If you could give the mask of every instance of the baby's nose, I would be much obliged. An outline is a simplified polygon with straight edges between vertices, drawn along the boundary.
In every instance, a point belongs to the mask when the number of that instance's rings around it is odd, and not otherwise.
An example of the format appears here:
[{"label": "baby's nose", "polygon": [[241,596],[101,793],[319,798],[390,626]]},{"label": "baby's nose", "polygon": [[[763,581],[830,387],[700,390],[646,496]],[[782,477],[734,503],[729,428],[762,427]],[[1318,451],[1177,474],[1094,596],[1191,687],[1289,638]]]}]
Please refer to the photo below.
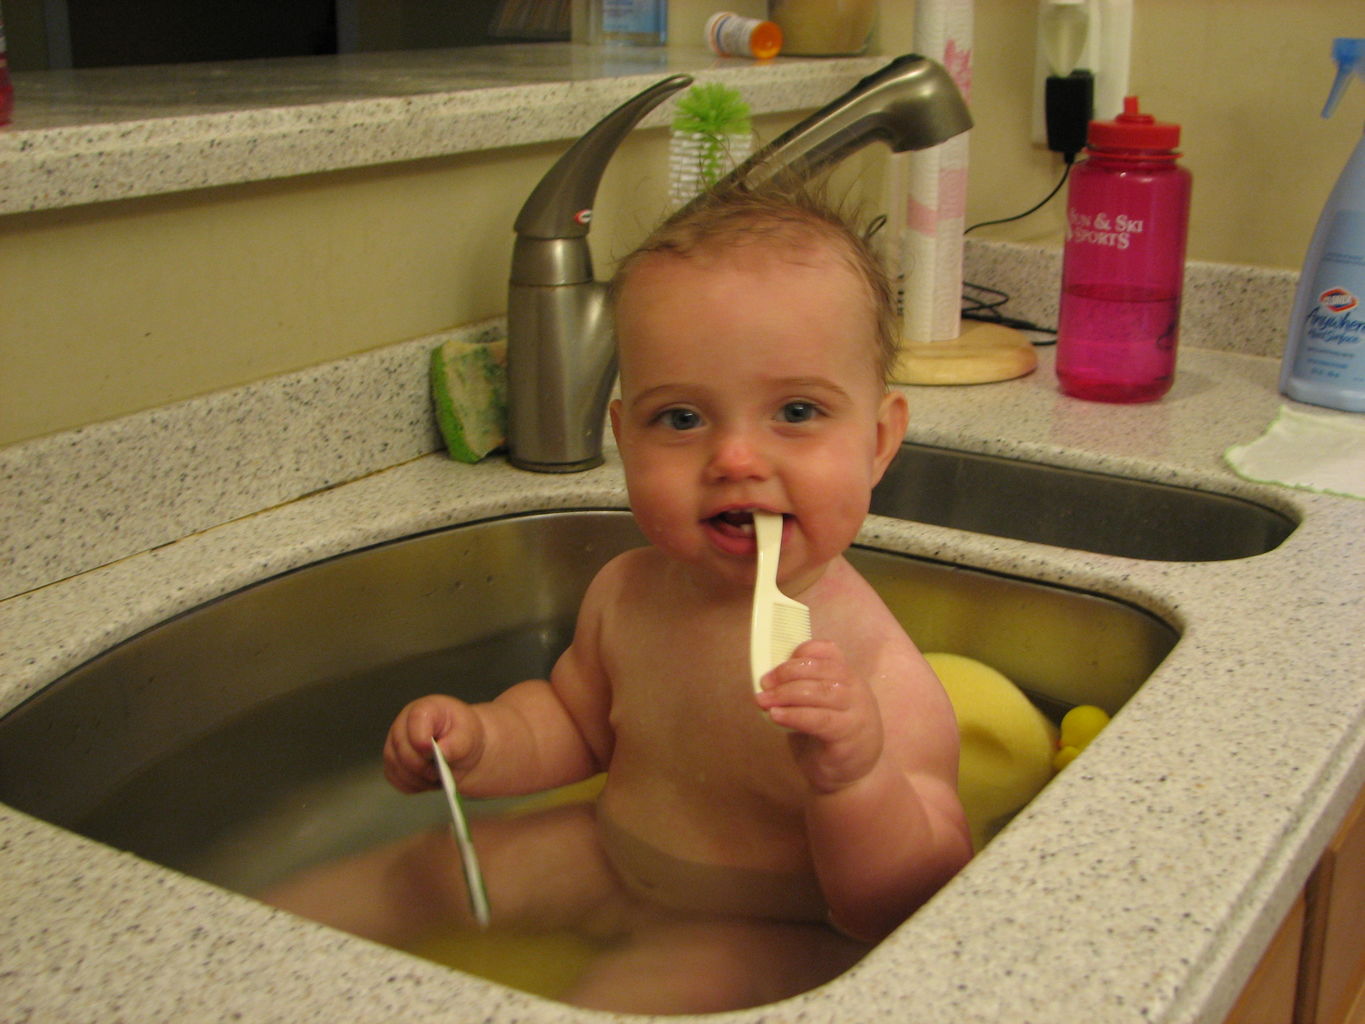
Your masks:
[{"label": "baby's nose", "polygon": [[710,461],[710,469],[715,476],[722,479],[763,478],[771,473],[770,460],[764,450],[760,439],[751,431],[739,429],[725,431],[718,435]]}]

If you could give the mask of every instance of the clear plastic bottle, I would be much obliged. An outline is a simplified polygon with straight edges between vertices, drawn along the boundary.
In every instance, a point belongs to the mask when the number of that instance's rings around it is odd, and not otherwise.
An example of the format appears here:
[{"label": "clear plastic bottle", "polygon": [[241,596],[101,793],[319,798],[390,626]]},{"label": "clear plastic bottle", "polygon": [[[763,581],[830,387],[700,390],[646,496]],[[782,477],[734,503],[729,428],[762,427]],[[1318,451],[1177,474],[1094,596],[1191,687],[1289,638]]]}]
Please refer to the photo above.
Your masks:
[{"label": "clear plastic bottle", "polygon": [[1070,178],[1057,347],[1057,373],[1062,392],[1086,400],[1126,403],[1153,401],[1164,395],[1173,384],[1182,294],[1191,182],[1190,172],[1176,163],[1180,128],[1140,112],[1137,97],[1126,97],[1122,114],[1114,121],[1091,121],[1085,159],[1077,163]]},{"label": "clear plastic bottle", "polygon": [[596,24],[593,35],[597,41],[608,44],[622,44],[644,46],[663,46],[667,40],[667,0],[594,0],[592,10]]}]

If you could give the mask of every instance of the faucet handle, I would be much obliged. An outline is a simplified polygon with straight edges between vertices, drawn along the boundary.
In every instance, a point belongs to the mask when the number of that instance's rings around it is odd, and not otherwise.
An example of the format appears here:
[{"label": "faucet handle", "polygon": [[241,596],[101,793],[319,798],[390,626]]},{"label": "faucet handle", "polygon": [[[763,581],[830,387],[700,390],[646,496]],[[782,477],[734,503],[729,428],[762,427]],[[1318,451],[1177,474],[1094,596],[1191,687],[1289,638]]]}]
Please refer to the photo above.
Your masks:
[{"label": "faucet handle", "polygon": [[588,232],[596,192],[607,163],[625,137],[646,114],[671,94],[691,84],[693,80],[690,75],[678,74],[666,78],[628,100],[605,117],[573,144],[548,171],[526,201],[515,222],[515,232],[522,237],[552,239],[584,237]]}]

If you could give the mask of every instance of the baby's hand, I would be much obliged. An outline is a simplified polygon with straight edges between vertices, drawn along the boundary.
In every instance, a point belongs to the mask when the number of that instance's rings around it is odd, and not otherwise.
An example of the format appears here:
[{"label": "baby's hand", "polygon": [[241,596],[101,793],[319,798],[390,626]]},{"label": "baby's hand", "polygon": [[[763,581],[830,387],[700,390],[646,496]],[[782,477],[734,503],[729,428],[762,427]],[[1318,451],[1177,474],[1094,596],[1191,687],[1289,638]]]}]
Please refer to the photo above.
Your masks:
[{"label": "baby's hand", "polygon": [[414,793],[439,786],[439,777],[432,758],[432,738],[438,741],[455,778],[459,780],[478,763],[483,747],[483,726],[478,714],[467,704],[449,696],[434,695],[421,698],[405,706],[391,725],[384,749],[384,773],[389,782],[402,793]]},{"label": "baby's hand", "polygon": [[768,712],[775,723],[794,731],[792,745],[799,766],[817,792],[829,793],[842,789],[866,775],[880,758],[883,742],[882,722],[876,698],[866,681],[851,673],[837,644],[813,639],[802,644],[787,661],[773,669],[762,680],[762,689],[756,696],[757,704]]}]

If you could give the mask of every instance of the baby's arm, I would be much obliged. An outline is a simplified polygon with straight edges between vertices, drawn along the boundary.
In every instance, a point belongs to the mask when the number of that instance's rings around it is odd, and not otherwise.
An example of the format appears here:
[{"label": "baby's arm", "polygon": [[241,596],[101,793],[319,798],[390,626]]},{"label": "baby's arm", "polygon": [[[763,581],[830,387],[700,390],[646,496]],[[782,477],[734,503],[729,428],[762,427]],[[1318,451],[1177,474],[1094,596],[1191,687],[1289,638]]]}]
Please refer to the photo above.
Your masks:
[{"label": "baby's arm", "polygon": [[871,941],[884,937],[940,887],[971,857],[970,841],[956,789],[958,738],[952,709],[931,670],[910,644],[888,651],[877,667],[875,688],[849,668],[838,645],[827,641],[809,641],[765,679],[765,690],[756,698],[777,723],[793,730],[792,749],[811,789],[805,806],[808,841],[833,922],[851,935]]},{"label": "baby's arm", "polygon": [[581,605],[573,641],[555,663],[548,679],[532,679],[517,683],[492,701],[473,705],[443,694],[424,697],[405,706],[391,725],[384,749],[385,776],[401,792],[412,793],[435,787],[439,782],[431,756],[431,740],[435,737],[463,791],[474,797],[525,794],[577,781],[602,770],[610,753],[611,735],[607,720],[610,703],[609,686],[597,654],[600,620],[610,589],[611,574],[605,569],[590,587]]}]

